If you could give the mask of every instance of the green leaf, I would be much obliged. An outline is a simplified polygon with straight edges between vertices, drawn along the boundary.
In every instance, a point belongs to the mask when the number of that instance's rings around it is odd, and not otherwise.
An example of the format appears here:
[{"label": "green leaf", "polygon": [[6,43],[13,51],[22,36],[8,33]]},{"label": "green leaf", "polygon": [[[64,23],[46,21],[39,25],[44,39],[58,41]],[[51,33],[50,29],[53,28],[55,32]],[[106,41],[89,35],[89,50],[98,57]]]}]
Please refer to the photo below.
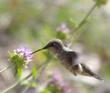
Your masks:
[{"label": "green leaf", "polygon": [[22,74],[22,69],[21,68],[17,68],[17,74],[18,78],[20,78]]},{"label": "green leaf", "polygon": [[20,78],[22,73],[22,70],[24,66],[24,62],[25,63],[22,57],[21,57],[15,53],[13,52],[8,52],[9,56],[9,60],[13,67],[13,70],[14,74],[18,76],[18,78]]},{"label": "green leaf", "polygon": [[107,0],[94,0],[96,3],[98,7],[99,7],[107,3]]},{"label": "green leaf", "polygon": [[33,66],[32,71],[32,75],[34,79],[36,79],[37,71],[36,66]]},{"label": "green leaf", "polygon": [[32,81],[31,83],[30,81],[30,86],[28,87],[35,88],[36,88],[37,84],[36,81]]},{"label": "green leaf", "polygon": [[60,31],[58,31],[56,35],[57,38],[62,40],[66,40],[67,36],[66,38],[66,34]]},{"label": "green leaf", "polygon": [[49,89],[46,89],[41,92],[42,93],[51,93]]}]

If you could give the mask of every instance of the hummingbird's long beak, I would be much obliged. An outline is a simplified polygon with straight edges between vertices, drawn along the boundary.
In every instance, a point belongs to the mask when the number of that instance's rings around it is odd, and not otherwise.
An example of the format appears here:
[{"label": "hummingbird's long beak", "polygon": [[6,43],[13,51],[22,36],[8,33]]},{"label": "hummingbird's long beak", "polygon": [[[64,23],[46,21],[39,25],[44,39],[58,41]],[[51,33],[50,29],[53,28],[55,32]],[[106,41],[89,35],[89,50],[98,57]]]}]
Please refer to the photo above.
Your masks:
[{"label": "hummingbird's long beak", "polygon": [[48,47],[46,46],[42,48],[35,51],[31,53],[31,55],[42,50],[46,49]]},{"label": "hummingbird's long beak", "polygon": [[33,54],[42,50],[44,49],[42,48],[43,49],[39,49],[31,53],[32,54]]}]

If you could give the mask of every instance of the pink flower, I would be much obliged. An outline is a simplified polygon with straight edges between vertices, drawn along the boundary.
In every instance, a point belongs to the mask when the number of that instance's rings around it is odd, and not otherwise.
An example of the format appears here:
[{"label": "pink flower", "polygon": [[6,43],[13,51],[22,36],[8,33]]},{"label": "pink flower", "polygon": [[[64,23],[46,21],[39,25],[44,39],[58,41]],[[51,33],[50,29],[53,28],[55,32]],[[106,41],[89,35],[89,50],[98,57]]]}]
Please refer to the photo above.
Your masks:
[{"label": "pink flower", "polygon": [[57,31],[60,31],[64,33],[69,33],[70,31],[71,30],[67,27],[66,23],[62,22],[64,23],[61,23],[57,29]]},{"label": "pink flower", "polygon": [[51,83],[57,86],[58,89],[62,91],[62,93],[72,93],[72,90],[70,86],[66,83],[64,81],[62,77],[63,76],[61,76],[59,71],[55,71],[52,77]]},{"label": "pink flower", "polygon": [[24,61],[26,65],[27,64],[32,61],[32,57],[31,52],[28,48],[22,47],[19,48],[14,50],[14,52],[17,56],[18,55],[23,58]]}]

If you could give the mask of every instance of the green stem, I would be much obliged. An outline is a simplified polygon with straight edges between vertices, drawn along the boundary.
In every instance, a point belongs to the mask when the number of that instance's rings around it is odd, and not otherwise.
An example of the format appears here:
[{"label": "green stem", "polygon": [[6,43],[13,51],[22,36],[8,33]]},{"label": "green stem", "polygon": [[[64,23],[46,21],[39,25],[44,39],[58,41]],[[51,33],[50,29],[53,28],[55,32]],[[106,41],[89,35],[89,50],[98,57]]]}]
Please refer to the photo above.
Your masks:
[{"label": "green stem", "polygon": [[[52,57],[48,55],[48,57],[46,61],[45,60],[44,64],[39,67],[39,70],[40,70],[39,73],[36,78],[36,82],[39,81],[40,76],[41,74],[46,68],[48,64],[52,58]],[[29,88],[30,87],[26,88],[25,88],[23,92],[24,93],[26,93]],[[40,69],[41,68],[41,71]]]},{"label": "green stem", "polygon": [[[39,76],[38,74],[35,82],[39,81],[40,76],[41,74],[45,69],[50,61],[50,59],[48,58],[41,68],[41,71],[39,71]],[[29,88],[30,87],[26,87],[22,93],[26,93]]]},{"label": "green stem", "polygon": [[87,19],[96,7],[97,5],[97,3],[95,3],[86,15],[83,19],[79,24],[77,28],[76,26],[76,29],[73,31],[76,32],[77,31],[85,24]]},{"label": "green stem", "polygon": [[[32,73],[31,73],[23,79],[19,81],[16,82],[8,88],[7,88],[1,92],[0,93],[6,93],[17,86],[19,84],[23,81],[26,80],[32,76]],[[46,61],[45,63],[41,64],[38,68],[38,69],[43,68],[41,67],[49,63],[51,61]]]},{"label": "green stem", "polygon": [[76,41],[77,39],[78,38],[72,35],[79,30],[86,22],[87,19],[93,11],[97,6],[97,3],[95,3],[90,9],[88,12],[79,24],[74,30],[71,34],[70,38],[69,38],[71,41],[72,43],[74,41],[74,37]]}]

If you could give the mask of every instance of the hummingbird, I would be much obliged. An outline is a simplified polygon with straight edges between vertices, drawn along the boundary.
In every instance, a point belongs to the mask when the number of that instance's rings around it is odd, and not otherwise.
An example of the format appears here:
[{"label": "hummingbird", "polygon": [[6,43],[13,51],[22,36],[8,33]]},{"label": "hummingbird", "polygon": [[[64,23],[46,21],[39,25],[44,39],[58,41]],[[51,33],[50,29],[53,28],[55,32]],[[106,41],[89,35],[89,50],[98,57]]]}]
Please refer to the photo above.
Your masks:
[{"label": "hummingbird", "polygon": [[81,63],[77,62],[78,57],[79,57],[78,53],[72,50],[71,50],[64,46],[63,42],[59,39],[55,39],[50,41],[44,46],[44,47],[33,52],[30,54],[33,54],[37,52],[42,50],[47,49],[57,56],[57,57],[60,61],[61,64],[68,70],[76,76],[79,74],[81,75],[90,76],[95,78],[99,80],[102,80],[102,78],[95,73],[88,67],[83,63]]}]

